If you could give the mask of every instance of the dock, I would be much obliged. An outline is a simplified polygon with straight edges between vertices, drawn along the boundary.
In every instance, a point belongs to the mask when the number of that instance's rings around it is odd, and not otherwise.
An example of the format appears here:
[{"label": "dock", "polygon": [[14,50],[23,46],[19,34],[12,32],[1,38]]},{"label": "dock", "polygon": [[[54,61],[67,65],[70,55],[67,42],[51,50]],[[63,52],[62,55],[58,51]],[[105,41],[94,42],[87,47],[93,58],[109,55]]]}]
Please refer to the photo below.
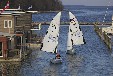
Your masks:
[{"label": "dock", "polygon": [[95,31],[101,39],[102,40],[103,40],[105,44],[106,44],[109,49],[110,52],[112,52],[112,44],[113,46],[112,37],[113,36],[109,36],[107,33],[103,32],[102,33],[102,28],[98,28],[100,27],[96,25],[94,25],[94,29]]},{"label": "dock", "polygon": [[[21,51],[21,50],[17,49],[11,50],[9,51],[8,56],[7,58],[0,58],[0,62],[20,62],[27,58],[28,56],[32,51],[37,49],[40,48],[41,44],[40,43],[36,44],[38,43],[29,43],[28,45],[28,49],[26,50]],[[20,50],[21,52],[20,54]]]}]

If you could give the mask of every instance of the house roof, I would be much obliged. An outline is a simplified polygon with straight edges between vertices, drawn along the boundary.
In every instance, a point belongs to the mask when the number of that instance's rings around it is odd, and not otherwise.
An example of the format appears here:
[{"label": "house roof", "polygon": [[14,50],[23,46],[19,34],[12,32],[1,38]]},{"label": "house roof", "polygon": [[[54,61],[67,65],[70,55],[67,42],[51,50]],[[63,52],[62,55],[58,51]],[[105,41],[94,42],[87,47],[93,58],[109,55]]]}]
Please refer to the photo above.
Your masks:
[{"label": "house roof", "polygon": [[[22,13],[26,13],[24,10],[20,9],[7,9],[2,13],[0,14],[3,15],[20,15]],[[2,10],[1,8],[0,11]]]},{"label": "house roof", "polygon": [[[5,10],[10,11],[21,11],[23,9],[5,9]],[[1,10],[2,10],[4,9],[0,9]]]},{"label": "house roof", "polygon": [[[27,11],[20,9],[5,9],[6,10],[2,13],[0,14],[16,14],[19,13],[17,14],[26,13],[38,13],[38,11]],[[3,10],[3,9],[0,9],[0,11]]]}]

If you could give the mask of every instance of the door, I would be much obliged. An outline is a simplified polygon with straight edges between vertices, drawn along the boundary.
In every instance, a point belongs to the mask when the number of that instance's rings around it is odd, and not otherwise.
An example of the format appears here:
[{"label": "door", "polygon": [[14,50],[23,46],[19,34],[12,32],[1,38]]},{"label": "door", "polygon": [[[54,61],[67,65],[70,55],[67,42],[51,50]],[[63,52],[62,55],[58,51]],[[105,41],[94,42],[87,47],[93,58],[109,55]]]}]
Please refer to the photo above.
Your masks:
[{"label": "door", "polygon": [[0,56],[2,56],[2,42],[0,42]]}]

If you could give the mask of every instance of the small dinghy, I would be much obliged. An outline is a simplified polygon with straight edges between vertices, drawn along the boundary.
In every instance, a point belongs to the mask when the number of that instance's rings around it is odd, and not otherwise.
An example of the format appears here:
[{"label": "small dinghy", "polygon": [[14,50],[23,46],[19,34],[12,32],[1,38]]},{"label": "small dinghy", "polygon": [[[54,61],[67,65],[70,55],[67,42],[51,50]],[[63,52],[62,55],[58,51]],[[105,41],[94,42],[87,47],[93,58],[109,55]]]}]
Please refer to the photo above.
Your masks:
[{"label": "small dinghy", "polygon": [[58,64],[62,63],[62,59],[56,59],[54,58],[49,61],[54,64]]},{"label": "small dinghy", "polygon": [[[52,20],[49,27],[43,40],[41,50],[43,51],[55,53],[58,53],[57,49],[59,34],[60,20],[61,12],[59,12]],[[62,63],[62,59],[60,58],[56,58],[58,57],[51,59],[50,58],[50,62],[54,64],[58,63],[56,64],[61,63]]]}]

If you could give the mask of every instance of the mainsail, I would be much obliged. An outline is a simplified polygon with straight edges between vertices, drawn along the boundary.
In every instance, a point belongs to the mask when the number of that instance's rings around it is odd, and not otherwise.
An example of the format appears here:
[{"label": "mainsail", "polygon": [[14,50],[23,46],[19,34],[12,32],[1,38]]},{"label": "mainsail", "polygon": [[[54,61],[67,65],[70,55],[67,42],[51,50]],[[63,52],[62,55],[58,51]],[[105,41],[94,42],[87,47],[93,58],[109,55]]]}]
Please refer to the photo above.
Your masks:
[{"label": "mainsail", "polygon": [[84,38],[83,40],[83,34],[79,27],[78,21],[77,20],[74,15],[70,12],[69,13],[70,19],[70,23],[68,35],[67,48],[67,50],[72,50],[72,46],[75,45],[79,45],[84,44],[84,40],[83,42]]},{"label": "mainsail", "polygon": [[49,52],[53,52],[53,54],[56,50],[57,51],[58,40],[59,34],[59,30],[60,20],[61,12],[59,12],[52,20],[49,27],[43,40],[41,50],[44,51]]}]

